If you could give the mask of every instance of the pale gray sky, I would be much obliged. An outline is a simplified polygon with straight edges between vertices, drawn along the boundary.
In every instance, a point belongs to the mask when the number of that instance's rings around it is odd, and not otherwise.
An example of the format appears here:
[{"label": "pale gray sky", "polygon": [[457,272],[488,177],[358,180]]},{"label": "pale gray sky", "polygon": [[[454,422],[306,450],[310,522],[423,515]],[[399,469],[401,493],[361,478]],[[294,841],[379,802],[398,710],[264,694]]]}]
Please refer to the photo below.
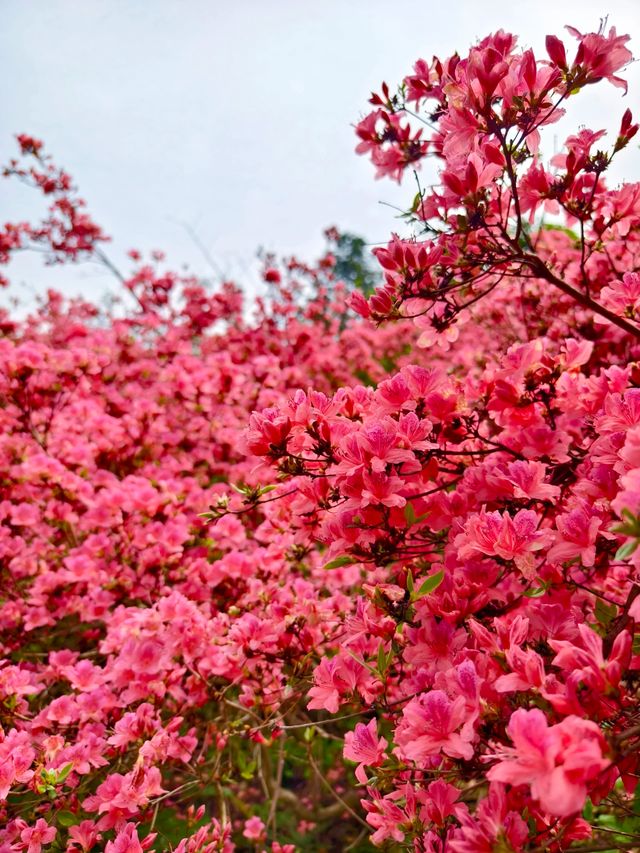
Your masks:
[{"label": "pale gray sky", "polygon": [[[258,246],[311,258],[322,244],[321,230],[330,223],[363,234],[371,241],[384,241],[395,226],[392,210],[378,202],[406,204],[411,189],[375,181],[368,161],[355,155],[352,124],[366,110],[369,93],[384,79],[395,85],[418,58],[464,50],[475,40],[500,27],[518,33],[522,43],[544,53],[544,35],[570,23],[582,30],[597,29],[600,16],[634,37],[630,47],[640,56],[640,2],[633,0],[539,0],[534,2],[383,0],[144,0],[0,0],[0,45],[5,81],[0,94],[0,155],[3,162],[13,153],[12,133],[27,132],[44,139],[51,153],[73,174],[96,220],[114,237],[110,252],[118,262],[128,247],[163,248],[175,266],[187,261],[196,272],[206,272],[206,263],[179,223],[190,223],[220,265],[236,275],[251,264]],[[625,107],[639,104],[640,75],[638,63],[627,72],[631,90],[627,99],[607,83],[591,88],[578,102],[572,117],[596,128],[617,124]],[[52,283],[68,292],[99,293],[111,283],[102,273],[83,266],[50,273],[34,262],[23,261],[12,279],[22,278],[41,291]],[[31,196],[0,185],[3,220],[34,209]],[[637,181],[640,171],[636,146],[621,158],[618,174]]]}]

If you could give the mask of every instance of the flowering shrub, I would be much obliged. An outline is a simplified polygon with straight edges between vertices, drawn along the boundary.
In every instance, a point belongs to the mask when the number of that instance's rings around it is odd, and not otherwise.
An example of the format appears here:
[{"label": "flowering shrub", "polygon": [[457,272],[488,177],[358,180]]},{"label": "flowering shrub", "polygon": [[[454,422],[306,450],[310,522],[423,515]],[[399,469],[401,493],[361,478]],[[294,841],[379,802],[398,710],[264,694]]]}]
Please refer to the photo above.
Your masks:
[{"label": "flowering shrub", "polygon": [[618,73],[632,57],[615,30],[584,35],[570,28],[579,45],[572,60],[560,39],[549,36],[545,60],[517,48],[515,37],[498,31],[461,56],[419,62],[394,95],[386,84],[371,100],[374,110],[357,125],[358,151],[370,155],[378,174],[398,179],[429,155],[439,162],[438,179],[429,191],[420,188],[407,214],[416,234],[375,250],[385,281],[369,298],[355,291],[350,302],[361,315],[378,323],[413,321],[419,347],[432,353],[425,363],[404,366],[373,388],[348,386],[331,395],[300,391],[283,406],[252,415],[248,446],[279,472],[288,492],[275,512],[307,547],[325,547],[326,569],[357,573],[363,584],[352,614],[345,615],[340,645],[317,666],[307,708],[364,716],[345,737],[344,757],[355,763],[373,840],[432,853],[556,849],[628,849],[640,840],[637,799],[640,647],[634,625],[640,617],[638,560],[640,494],[635,451],[640,395],[638,298],[640,185],[606,186],[606,168],[638,131],[628,110],[608,147],[602,131],[580,130],[547,165],[542,156],[540,131],[560,117],[564,101],[603,79],[626,89]]},{"label": "flowering shrub", "polygon": [[[375,250],[384,278],[348,294],[330,251],[316,264],[265,257],[264,278],[270,289],[248,320],[238,289],[228,282],[212,293],[195,278],[166,271],[161,256],[132,254],[133,272],[121,274],[104,253],[105,236],[86,214],[68,175],[52,164],[38,139],[18,136],[21,154],[4,172],[37,187],[51,203],[41,224],[6,224],[0,240],[0,263],[34,245],[54,263],[92,259],[107,265],[122,284],[122,303],[109,314],[51,292],[25,321],[0,316],[0,548],[0,851],[259,851],[404,849],[435,853],[637,849],[640,838],[640,651],[636,626],[640,619],[640,184],[608,188],[604,172],[638,130],[628,110],[610,146],[596,149],[604,133],[581,129],[547,165],[539,131],[561,115],[561,103],[602,79],[624,88],[619,72],[632,56],[613,30],[581,35],[572,61],[560,39],[548,36],[546,60],[517,49],[515,37],[499,31],[465,56],[419,63],[393,96],[386,84],[357,128],[359,153],[369,153],[379,173],[397,179],[432,154],[439,162],[439,184],[416,194],[407,216],[416,234]],[[346,314],[347,297],[362,319]]]}]

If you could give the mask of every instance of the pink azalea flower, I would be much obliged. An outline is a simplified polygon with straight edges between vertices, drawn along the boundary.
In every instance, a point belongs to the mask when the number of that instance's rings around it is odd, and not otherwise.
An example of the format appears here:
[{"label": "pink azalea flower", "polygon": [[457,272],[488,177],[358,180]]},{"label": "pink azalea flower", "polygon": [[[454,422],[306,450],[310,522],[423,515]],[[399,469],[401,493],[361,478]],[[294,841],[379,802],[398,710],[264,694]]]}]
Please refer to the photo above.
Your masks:
[{"label": "pink azalea flower", "polygon": [[577,53],[572,68],[581,67],[587,83],[594,83],[601,79],[606,79],[614,85],[627,90],[627,83],[622,78],[615,76],[615,72],[625,67],[633,58],[631,53],[625,46],[630,37],[626,35],[618,36],[615,28],[611,27],[607,37],[603,32],[583,34],[573,27],[567,27],[570,33],[580,41]]},{"label": "pink azalea flower", "polygon": [[343,751],[344,757],[352,761],[359,762],[355,772],[356,778],[363,784],[367,784],[367,778],[364,768],[368,766],[377,766],[387,757],[384,751],[388,743],[386,739],[377,735],[377,722],[374,717],[368,724],[358,723],[353,731],[349,732],[345,735],[345,745]]},{"label": "pink azalea flower", "polygon": [[506,844],[508,849],[514,851],[522,850],[529,835],[528,827],[522,816],[509,805],[504,786],[494,782],[489,785],[488,795],[480,800],[474,814],[470,813],[458,815],[462,828],[452,831],[450,845],[452,853],[493,853]]},{"label": "pink azalea flower", "polygon": [[602,637],[585,624],[580,624],[578,628],[579,640],[572,641],[560,640],[550,640],[549,644],[556,654],[552,662],[575,679],[583,680],[595,693],[605,693],[610,688],[616,688],[623,674],[629,665],[632,651],[632,634],[627,630],[620,631],[614,641],[608,659],[604,657]]},{"label": "pink azalea flower", "polygon": [[264,823],[258,816],[253,816],[244,822],[243,836],[248,839],[254,841],[261,841],[265,836],[265,832],[266,828]]},{"label": "pink azalea flower", "polygon": [[441,779],[436,779],[427,786],[424,799],[423,811],[425,816],[439,827],[443,827],[447,818],[453,816],[460,818],[466,811],[466,806],[459,802],[460,798],[460,790]]},{"label": "pink azalea flower", "polygon": [[587,796],[588,786],[611,763],[602,755],[605,744],[601,731],[594,722],[574,716],[566,717],[562,722],[550,727],[543,712],[537,709],[529,710],[519,709],[512,714],[507,730],[514,747],[505,747],[495,756],[502,759],[487,772],[487,779],[517,785],[530,785],[532,795],[549,814],[564,817],[581,811]]},{"label": "pink azalea flower", "polygon": [[339,707],[341,696],[346,692],[348,688],[344,678],[340,659],[335,657],[331,659],[323,659],[315,670],[314,675],[314,685],[309,691],[310,702],[306,706],[310,709],[324,709],[332,713],[336,713]]},{"label": "pink azalea flower", "polygon": [[34,826],[26,828],[19,834],[22,841],[26,846],[26,853],[40,853],[42,846],[50,843],[56,837],[56,831],[55,827],[49,826],[45,820],[40,818],[36,822]]},{"label": "pink azalea flower", "polygon": [[375,830],[371,837],[372,844],[379,845],[388,839],[401,843],[404,839],[405,833],[401,827],[407,822],[407,815],[388,795],[384,797],[376,789],[367,789],[371,799],[363,800],[363,805],[367,813],[366,820]]},{"label": "pink azalea flower", "polygon": [[97,830],[93,821],[89,820],[85,820],[69,828],[69,835],[75,845],[78,845],[85,853],[98,843],[103,836]]},{"label": "pink azalea flower", "polygon": [[517,567],[521,569],[526,576],[530,575],[533,564],[533,553],[545,547],[549,544],[552,535],[550,531],[537,529],[540,521],[536,512],[529,510],[520,510],[512,517],[497,511],[473,514],[464,525],[464,532],[457,536],[454,543],[461,558],[472,557],[479,553],[514,561]]},{"label": "pink azalea flower", "polygon": [[395,739],[399,754],[407,760],[421,762],[442,752],[453,758],[471,759],[474,752],[472,744],[474,738],[473,725],[466,724],[467,716],[464,697],[459,696],[452,700],[441,690],[433,690],[413,699],[403,709],[402,718],[396,729]]},{"label": "pink azalea flower", "polygon": [[596,550],[596,542],[602,523],[602,518],[585,501],[568,512],[558,516],[556,520],[557,531],[555,543],[549,550],[547,555],[550,562],[559,562],[579,558],[583,566],[590,567],[594,565]]}]

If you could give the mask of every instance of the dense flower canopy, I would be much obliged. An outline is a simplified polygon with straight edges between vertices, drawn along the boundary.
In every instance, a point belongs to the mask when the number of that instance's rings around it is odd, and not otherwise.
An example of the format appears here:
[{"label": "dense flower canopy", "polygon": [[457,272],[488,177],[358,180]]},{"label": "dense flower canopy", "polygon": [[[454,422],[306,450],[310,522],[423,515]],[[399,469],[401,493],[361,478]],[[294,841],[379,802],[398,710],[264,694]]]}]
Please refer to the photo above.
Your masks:
[{"label": "dense flower canopy", "polygon": [[583,34],[570,27],[576,54],[551,35],[542,59],[500,30],[460,56],[418,62],[394,95],[385,83],[356,129],[359,153],[370,155],[379,175],[399,180],[429,156],[438,164],[437,184],[417,192],[405,216],[411,231],[374,250],[381,272],[373,293],[351,288],[337,274],[340,234],[330,229],[328,252],[315,264],[265,257],[263,276],[271,291],[248,312],[236,285],[222,281],[216,290],[132,251],[132,272],[118,271],[106,254],[107,237],[88,214],[67,173],[55,166],[39,140],[24,135],[5,175],[33,185],[50,203],[41,223],[8,223],[0,233],[0,263],[31,247],[44,252],[51,264],[89,260],[107,265],[118,279],[123,298],[109,313],[51,292],[25,320],[0,316],[0,566],[0,852],[177,850],[178,852],[408,849],[425,853],[499,853],[638,849],[640,841],[640,310],[640,184],[606,185],[607,167],[638,131],[627,109],[608,143],[603,130],[580,129],[549,162],[543,158],[543,131],[587,85],[605,81],[626,90],[621,73],[632,56],[615,30]]}]

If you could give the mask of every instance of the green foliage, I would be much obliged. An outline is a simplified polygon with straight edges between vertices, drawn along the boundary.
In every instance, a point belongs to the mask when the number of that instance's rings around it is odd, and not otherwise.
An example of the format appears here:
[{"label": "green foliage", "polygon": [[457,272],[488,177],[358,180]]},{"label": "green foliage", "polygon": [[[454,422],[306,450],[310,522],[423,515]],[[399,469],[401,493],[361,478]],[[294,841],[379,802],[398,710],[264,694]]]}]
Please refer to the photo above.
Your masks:
[{"label": "green foliage", "polygon": [[[618,795],[622,793],[622,786],[619,781],[609,799],[609,809],[598,808],[594,806],[591,800],[587,800],[583,813],[584,818],[590,821],[594,827],[595,837],[606,843],[611,843],[610,853],[622,850],[638,850],[637,845],[633,844],[633,840],[640,840],[640,783],[635,789],[633,801],[629,803],[624,797],[620,799]],[[609,848],[601,846],[602,853],[609,853]]]},{"label": "green foliage", "polygon": [[613,532],[630,538],[619,548],[615,556],[615,560],[625,560],[632,556],[640,543],[640,518],[627,509],[623,509],[621,514],[623,521],[613,528]]},{"label": "green foliage", "polygon": [[354,558],[349,555],[342,555],[327,563],[324,567],[327,570],[332,570],[340,568],[354,563],[355,562]]},{"label": "green foliage", "polygon": [[370,252],[365,241],[362,237],[348,232],[343,232],[333,241],[332,250],[336,260],[334,271],[336,276],[347,284],[362,291],[368,297],[375,289],[379,282],[379,275],[372,261]]}]

